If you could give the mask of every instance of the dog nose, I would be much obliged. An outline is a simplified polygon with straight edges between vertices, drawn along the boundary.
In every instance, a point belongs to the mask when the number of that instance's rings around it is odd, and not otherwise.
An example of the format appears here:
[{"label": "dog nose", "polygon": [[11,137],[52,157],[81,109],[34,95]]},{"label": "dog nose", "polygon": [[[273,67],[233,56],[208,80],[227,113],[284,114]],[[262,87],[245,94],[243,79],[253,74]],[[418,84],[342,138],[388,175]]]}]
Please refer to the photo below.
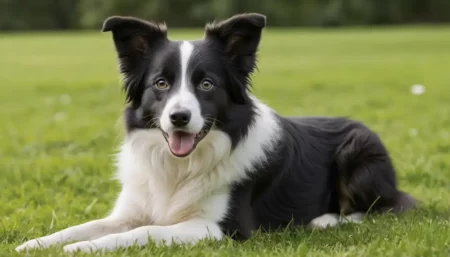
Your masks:
[{"label": "dog nose", "polygon": [[181,127],[187,125],[189,122],[191,118],[191,112],[188,110],[178,110],[170,114],[170,119],[173,125],[177,127]]}]

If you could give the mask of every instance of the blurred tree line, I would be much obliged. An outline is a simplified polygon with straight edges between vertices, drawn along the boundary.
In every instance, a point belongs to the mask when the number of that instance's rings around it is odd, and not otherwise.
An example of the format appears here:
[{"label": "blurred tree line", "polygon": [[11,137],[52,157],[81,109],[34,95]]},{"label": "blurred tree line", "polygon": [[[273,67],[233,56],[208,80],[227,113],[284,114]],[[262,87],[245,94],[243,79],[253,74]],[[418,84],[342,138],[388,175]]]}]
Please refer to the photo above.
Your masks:
[{"label": "blurred tree line", "polygon": [[100,29],[103,20],[110,15],[133,15],[143,18],[167,22],[169,27],[180,27],[203,26],[206,21],[211,21],[217,18],[223,18],[241,12],[260,12],[268,15],[269,26],[338,26],[364,24],[432,23],[450,22],[450,0],[86,0],[0,0],[0,30],[53,30],[76,29]]}]

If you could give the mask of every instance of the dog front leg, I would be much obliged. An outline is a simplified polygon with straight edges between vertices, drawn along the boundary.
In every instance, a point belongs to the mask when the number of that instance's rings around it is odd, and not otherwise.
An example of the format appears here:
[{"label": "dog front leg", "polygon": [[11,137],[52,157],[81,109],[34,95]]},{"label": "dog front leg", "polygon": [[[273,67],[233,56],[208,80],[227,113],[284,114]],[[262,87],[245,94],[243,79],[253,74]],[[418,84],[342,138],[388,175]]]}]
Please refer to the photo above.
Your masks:
[{"label": "dog front leg", "polygon": [[157,244],[164,243],[167,245],[174,243],[195,243],[203,239],[209,238],[218,240],[222,239],[223,234],[219,226],[216,222],[207,221],[202,219],[194,219],[168,226],[144,226],[122,233],[108,235],[92,241],[85,241],[64,246],[64,251],[69,252],[80,251],[85,252],[111,250],[119,248],[125,248],[133,245],[142,246],[146,245],[151,239]]},{"label": "dog front leg", "polygon": [[123,232],[128,230],[129,228],[126,223],[119,220],[107,217],[107,218],[90,221],[82,224],[70,227],[65,229],[46,236],[30,240],[17,247],[15,250],[19,252],[27,249],[40,248],[47,248],[53,245],[62,243],[73,240],[89,240],[98,238],[104,236],[108,234],[117,233]]}]

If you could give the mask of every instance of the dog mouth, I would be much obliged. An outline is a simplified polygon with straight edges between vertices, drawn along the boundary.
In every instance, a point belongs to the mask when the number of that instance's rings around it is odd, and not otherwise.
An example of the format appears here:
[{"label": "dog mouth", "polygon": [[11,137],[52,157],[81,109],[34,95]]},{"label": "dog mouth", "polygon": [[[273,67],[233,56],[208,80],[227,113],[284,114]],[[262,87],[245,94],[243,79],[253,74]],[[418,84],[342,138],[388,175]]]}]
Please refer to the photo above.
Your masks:
[{"label": "dog mouth", "polygon": [[163,134],[168,144],[169,149],[174,156],[179,157],[185,157],[191,154],[195,149],[198,143],[206,136],[209,131],[209,128],[203,128],[200,132],[196,134],[187,132],[182,130],[167,132],[162,131]]}]

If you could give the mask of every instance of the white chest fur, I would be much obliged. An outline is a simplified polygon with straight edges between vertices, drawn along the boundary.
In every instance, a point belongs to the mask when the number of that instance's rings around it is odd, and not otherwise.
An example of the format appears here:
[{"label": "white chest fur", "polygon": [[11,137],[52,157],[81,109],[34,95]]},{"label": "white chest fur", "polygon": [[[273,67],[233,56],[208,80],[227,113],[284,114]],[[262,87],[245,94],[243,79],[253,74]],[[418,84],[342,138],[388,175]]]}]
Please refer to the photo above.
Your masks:
[{"label": "white chest fur", "polygon": [[118,155],[118,178],[122,185],[122,190],[111,216],[125,216],[137,226],[142,225],[169,225],[198,216],[211,221],[220,221],[226,213],[228,206],[230,186],[233,182],[244,180],[248,173],[253,171],[253,164],[266,161],[265,149],[270,149],[279,137],[280,128],[270,109],[263,104],[255,101],[259,114],[249,132],[247,137],[240,142],[235,149],[231,152],[231,142],[227,134],[213,129],[199,144],[196,150],[187,158],[176,158],[170,154],[167,144],[160,131],[156,129],[142,130],[135,131],[128,135]]}]

